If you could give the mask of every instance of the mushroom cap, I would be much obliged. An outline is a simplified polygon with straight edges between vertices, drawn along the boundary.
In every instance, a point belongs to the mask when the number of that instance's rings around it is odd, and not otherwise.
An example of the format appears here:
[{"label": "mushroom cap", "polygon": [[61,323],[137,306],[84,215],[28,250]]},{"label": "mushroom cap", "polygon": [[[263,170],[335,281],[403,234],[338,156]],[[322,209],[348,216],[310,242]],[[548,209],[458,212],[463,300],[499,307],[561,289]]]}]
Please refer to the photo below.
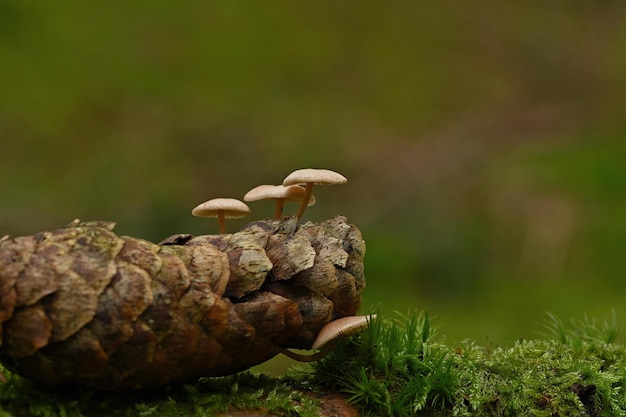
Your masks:
[{"label": "mushroom cap", "polygon": [[311,349],[320,349],[333,340],[353,334],[367,327],[370,321],[376,318],[375,313],[374,315],[362,316],[349,316],[334,320],[328,323],[321,329],[311,347]]},{"label": "mushroom cap", "polygon": [[284,179],[283,184],[285,186],[310,183],[321,184],[343,184],[347,182],[347,179],[342,175],[331,170],[323,169],[315,169],[309,168],[307,169],[299,169],[291,173]]},{"label": "mushroom cap", "polygon": [[217,217],[219,211],[223,212],[226,218],[236,218],[243,217],[250,213],[249,207],[243,202],[239,200],[231,198],[215,198],[200,204],[192,210],[192,215],[200,217]]},{"label": "mushroom cap", "polygon": [[[250,202],[251,201],[255,201],[267,199],[284,199],[285,201],[302,202],[306,192],[305,189],[297,185],[286,186],[280,185],[259,185],[248,192],[244,197],[244,201]],[[315,204],[315,199],[312,195],[307,205],[311,206]]]}]

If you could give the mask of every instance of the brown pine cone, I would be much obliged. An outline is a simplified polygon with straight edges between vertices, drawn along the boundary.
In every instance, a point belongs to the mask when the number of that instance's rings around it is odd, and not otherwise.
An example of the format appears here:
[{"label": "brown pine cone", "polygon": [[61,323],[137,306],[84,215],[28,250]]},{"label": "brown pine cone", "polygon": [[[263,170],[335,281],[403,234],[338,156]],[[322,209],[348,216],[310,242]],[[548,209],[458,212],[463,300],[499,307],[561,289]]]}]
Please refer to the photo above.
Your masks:
[{"label": "brown pine cone", "polygon": [[8,368],[23,376],[48,384],[68,383],[103,390],[127,390],[162,385],[172,381],[234,373],[270,359],[284,348],[309,348],[320,328],[331,320],[357,313],[364,285],[363,260],[365,245],[358,229],[338,216],[318,224],[306,223],[298,226],[295,217],[253,222],[234,234],[198,236],[175,235],[158,244],[135,238],[115,235],[112,222],[75,222],[56,231],[0,240],[0,361]]}]

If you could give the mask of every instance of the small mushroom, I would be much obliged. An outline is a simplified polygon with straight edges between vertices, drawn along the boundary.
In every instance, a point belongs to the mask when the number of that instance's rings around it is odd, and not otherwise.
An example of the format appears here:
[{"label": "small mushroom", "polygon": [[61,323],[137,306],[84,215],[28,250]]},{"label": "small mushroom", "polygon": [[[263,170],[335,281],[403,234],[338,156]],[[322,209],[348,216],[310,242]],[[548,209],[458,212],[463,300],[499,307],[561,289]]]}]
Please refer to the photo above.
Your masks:
[{"label": "small mushroom", "polygon": [[328,323],[321,329],[311,347],[311,349],[319,351],[311,355],[302,355],[283,348],[282,353],[294,360],[302,362],[312,362],[323,358],[331,353],[339,340],[367,328],[370,321],[376,318],[376,314],[367,316],[349,316],[334,320]]},{"label": "small mushroom", "polygon": [[231,198],[215,198],[217,199],[212,199],[198,205],[192,211],[192,215],[199,217],[217,217],[218,221],[218,229],[220,234],[226,233],[225,222],[225,218],[238,218],[243,217],[250,213],[249,207],[243,202],[239,200]]},{"label": "small mushroom", "polygon": [[312,169],[300,169],[293,172],[286,177],[283,182],[283,186],[305,184],[305,195],[296,216],[300,219],[306,208],[314,186],[316,184],[325,184],[329,185],[334,184],[343,184],[347,182],[347,179],[342,175],[333,171],[325,169]]},{"label": "small mushroom", "polygon": [[[301,203],[306,193],[305,189],[298,185],[285,186],[281,185],[260,185],[247,192],[243,199],[247,202],[269,199],[274,199],[276,203],[274,215],[274,219],[279,219],[282,215],[284,203],[288,201]],[[315,204],[315,197],[311,194],[307,205],[310,206]]]}]

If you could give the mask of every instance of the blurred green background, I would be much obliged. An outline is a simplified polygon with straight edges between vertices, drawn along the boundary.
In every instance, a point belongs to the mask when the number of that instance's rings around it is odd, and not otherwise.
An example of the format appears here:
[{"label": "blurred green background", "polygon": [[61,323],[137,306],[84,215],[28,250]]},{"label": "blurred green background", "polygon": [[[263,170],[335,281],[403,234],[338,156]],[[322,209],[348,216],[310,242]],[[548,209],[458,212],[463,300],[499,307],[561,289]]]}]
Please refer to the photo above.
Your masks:
[{"label": "blurred green background", "polygon": [[[76,218],[116,220],[118,232],[157,241],[173,233],[215,233],[215,223],[189,215],[195,204],[219,196],[239,198],[258,183],[279,183],[292,169],[309,167],[334,169],[349,178],[348,185],[316,188],[317,203],[304,216],[315,222],[340,213],[361,229],[368,246],[363,312],[379,307],[385,312],[427,308],[451,344],[468,337],[480,343],[508,344],[517,339],[535,337],[546,310],[561,316],[609,318],[613,308],[620,319],[626,318],[626,162],[626,1],[501,2],[494,0],[467,2],[345,2],[159,1],[63,2],[2,0],[0,10],[0,234],[21,235],[57,228]],[[271,217],[272,204],[250,203],[255,217]],[[234,230],[250,218],[228,223]]]}]

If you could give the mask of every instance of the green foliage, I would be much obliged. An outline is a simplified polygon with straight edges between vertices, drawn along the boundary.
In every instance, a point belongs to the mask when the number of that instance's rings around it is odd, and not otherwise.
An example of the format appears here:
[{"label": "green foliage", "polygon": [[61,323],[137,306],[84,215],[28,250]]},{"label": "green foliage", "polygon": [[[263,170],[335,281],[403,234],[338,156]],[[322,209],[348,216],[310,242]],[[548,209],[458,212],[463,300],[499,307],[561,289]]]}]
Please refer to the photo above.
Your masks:
[{"label": "green foliage", "polygon": [[554,315],[549,315],[550,340],[520,340],[511,347],[482,348],[470,341],[463,342],[459,347],[452,349],[441,343],[433,332],[426,313],[418,313],[396,320],[380,318],[371,323],[367,331],[342,344],[331,356],[315,364],[315,379],[319,385],[327,385],[346,394],[351,402],[360,408],[365,414],[375,416],[410,416],[414,415],[455,416],[626,416],[626,398],[623,393],[626,376],[626,348],[614,343],[619,328],[615,319],[607,324],[587,319],[572,322],[572,327],[568,328]]},{"label": "green foliage", "polygon": [[101,393],[88,390],[73,390],[69,391],[48,389],[36,386],[29,381],[6,372],[9,381],[0,388],[0,417],[22,416],[35,417],[107,417],[112,416],[139,417],[212,416],[218,413],[226,413],[233,410],[263,410],[274,416],[309,417],[318,416],[318,408],[315,400],[298,390],[298,381],[294,378],[287,376],[280,379],[261,374],[254,374],[246,372],[223,378],[203,378],[192,384],[169,386],[162,389],[141,391],[129,393]]},{"label": "green foliage", "polygon": [[371,322],[367,330],[347,343],[341,344],[330,357],[315,364],[315,379],[318,383],[330,386],[347,394],[350,402],[374,415],[405,415],[427,409],[443,411],[452,404],[460,382],[459,377],[449,350],[441,344],[433,344],[434,330],[430,325],[428,313],[405,315],[399,320],[389,323],[383,319],[377,319]]},{"label": "green foliage", "polygon": [[543,323],[545,329],[544,336],[557,340],[573,348],[582,348],[585,341],[598,344],[609,344],[615,342],[621,330],[622,326],[618,324],[615,311],[612,312],[611,322],[599,322],[595,319],[591,319],[585,315],[582,319],[571,319],[572,327],[568,328],[559,317],[551,313],[547,313],[547,317]]}]

